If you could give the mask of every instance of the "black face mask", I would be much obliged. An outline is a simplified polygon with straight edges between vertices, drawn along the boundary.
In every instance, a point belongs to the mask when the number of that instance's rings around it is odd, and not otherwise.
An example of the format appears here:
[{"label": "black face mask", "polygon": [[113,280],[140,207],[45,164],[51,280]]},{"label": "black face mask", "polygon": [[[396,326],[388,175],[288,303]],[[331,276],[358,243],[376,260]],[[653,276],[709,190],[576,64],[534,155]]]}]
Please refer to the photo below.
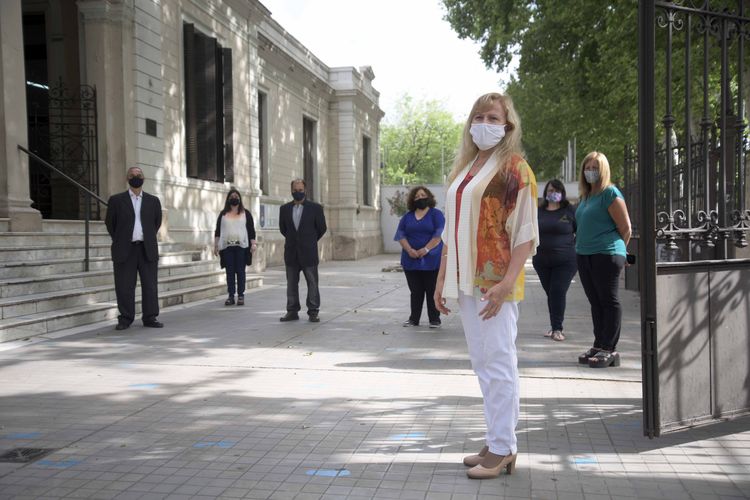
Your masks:
[{"label": "black face mask", "polygon": [[305,193],[303,192],[293,192],[292,195],[295,201],[300,201],[304,200],[305,197]]},{"label": "black face mask", "polygon": [[230,198],[229,203],[229,204],[233,206],[237,206],[240,204],[240,200],[236,198]]},{"label": "black face mask", "polygon": [[145,180],[141,177],[133,177],[129,179],[128,178],[128,182],[131,187],[135,188],[139,188],[143,185],[144,181]]},{"label": "black face mask", "polygon": [[414,205],[416,209],[424,209],[428,207],[429,205],[429,201],[427,198],[424,198],[420,199],[414,200]]}]

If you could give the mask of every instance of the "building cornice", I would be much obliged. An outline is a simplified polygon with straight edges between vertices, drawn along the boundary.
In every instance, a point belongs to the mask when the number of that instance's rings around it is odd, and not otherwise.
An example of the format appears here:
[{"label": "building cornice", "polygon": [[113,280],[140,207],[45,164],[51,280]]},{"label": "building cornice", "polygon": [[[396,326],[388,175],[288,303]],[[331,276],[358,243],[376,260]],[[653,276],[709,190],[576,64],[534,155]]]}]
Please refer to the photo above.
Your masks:
[{"label": "building cornice", "polygon": [[288,71],[285,75],[300,79],[300,75],[305,75],[301,80],[304,84],[312,81],[313,87],[319,89],[323,94],[332,95],[335,89],[330,84],[322,74],[310,68],[297,58],[285,50],[259,30],[258,35],[258,52],[259,56],[273,66],[273,62],[268,55],[273,54],[283,62],[283,67],[279,70]]},{"label": "building cornice", "polygon": [[133,22],[135,11],[134,0],[79,0],[76,2],[79,11],[85,21],[94,21],[107,22],[115,24],[120,24],[124,22]]},{"label": "building cornice", "polygon": [[371,97],[364,92],[358,89],[334,90],[334,102],[350,102],[354,103],[355,109],[352,110],[353,113],[357,109],[371,110],[377,114],[378,121],[385,116],[385,112],[379,107],[378,103],[372,100]]}]

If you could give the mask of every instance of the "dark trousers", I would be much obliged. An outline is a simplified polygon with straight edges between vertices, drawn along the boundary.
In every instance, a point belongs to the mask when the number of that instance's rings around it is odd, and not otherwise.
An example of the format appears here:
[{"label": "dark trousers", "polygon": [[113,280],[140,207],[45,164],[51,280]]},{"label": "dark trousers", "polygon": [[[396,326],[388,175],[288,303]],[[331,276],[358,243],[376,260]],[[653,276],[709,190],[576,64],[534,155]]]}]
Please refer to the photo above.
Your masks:
[{"label": "dark trousers", "polygon": [[615,350],[620,336],[622,311],[619,299],[619,277],[625,263],[625,257],[618,255],[593,254],[595,255],[577,255],[577,261],[580,280],[590,304],[594,331],[594,347],[606,350]]},{"label": "dark trousers", "polygon": [[224,251],[224,259],[226,274],[227,288],[229,297],[233,297],[236,291],[239,297],[244,297],[246,282],[246,275],[247,249],[239,246],[229,246]]},{"label": "dark trousers", "polygon": [[298,313],[301,309],[299,297],[299,275],[301,271],[304,274],[307,285],[307,297],[306,302],[308,315],[317,315],[320,307],[320,297],[318,285],[318,265],[307,267],[292,266],[286,265],[287,287],[287,312]]},{"label": "dark trousers", "polygon": [[575,260],[569,259],[546,259],[537,255],[533,259],[533,266],[539,277],[544,290],[547,295],[547,300],[551,330],[563,331],[563,324],[566,306],[566,297],[571,281],[577,272],[577,268]]},{"label": "dark trousers", "polygon": [[419,324],[425,297],[426,295],[428,317],[430,322],[439,321],[440,314],[435,305],[434,298],[438,270],[432,271],[408,271],[404,271],[411,294],[411,314],[409,318],[414,324]]},{"label": "dark trousers", "polygon": [[135,290],[137,276],[140,276],[142,296],[142,319],[145,324],[156,319],[159,314],[158,291],[157,281],[158,277],[158,261],[150,261],[146,260],[145,246],[141,244],[132,244],[127,260],[119,263],[113,263],[116,295],[119,313],[118,319],[119,323],[130,325],[135,319]]}]

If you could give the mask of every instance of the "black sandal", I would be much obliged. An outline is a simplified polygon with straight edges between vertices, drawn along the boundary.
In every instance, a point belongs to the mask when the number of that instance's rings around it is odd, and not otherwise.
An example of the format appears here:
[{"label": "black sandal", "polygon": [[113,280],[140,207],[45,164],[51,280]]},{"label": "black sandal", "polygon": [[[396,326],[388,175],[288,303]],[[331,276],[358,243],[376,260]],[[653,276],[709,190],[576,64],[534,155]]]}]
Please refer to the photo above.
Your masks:
[{"label": "black sandal", "polygon": [[235,303],[234,299],[235,298],[231,297],[227,299],[224,304],[226,306],[234,305]]},{"label": "black sandal", "polygon": [[579,364],[588,364],[588,360],[595,355],[600,351],[600,349],[595,347],[592,347],[587,351],[580,355],[579,354],[578,360]]},{"label": "black sandal", "polygon": [[589,367],[594,368],[603,368],[611,366],[616,367],[620,366],[620,358],[619,353],[615,352],[603,351],[599,351],[588,361]]}]

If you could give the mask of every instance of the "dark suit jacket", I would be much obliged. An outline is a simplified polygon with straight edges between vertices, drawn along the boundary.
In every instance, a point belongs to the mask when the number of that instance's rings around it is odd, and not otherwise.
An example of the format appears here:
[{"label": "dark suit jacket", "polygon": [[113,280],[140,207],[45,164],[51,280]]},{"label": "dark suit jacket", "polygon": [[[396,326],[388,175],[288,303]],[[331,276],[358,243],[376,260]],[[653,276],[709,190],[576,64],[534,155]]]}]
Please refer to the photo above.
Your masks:
[{"label": "dark suit jacket", "polygon": [[[253,218],[249,210],[245,209],[246,225],[246,229],[248,237],[248,241],[256,239],[256,235]],[[221,229],[221,222],[224,212],[223,212],[218,215],[214,236],[216,238],[220,237]],[[250,248],[246,248],[246,265],[252,265],[252,253]],[[220,267],[225,269],[226,265],[224,255],[224,250],[219,253],[220,257]]]},{"label": "dark suit jacket", "polygon": [[[113,262],[118,263],[126,261],[131,250],[132,234],[135,222],[135,213],[129,191],[113,195],[109,199],[105,223],[112,240],[111,252]],[[160,227],[162,219],[162,212],[160,200],[155,196],[142,192],[141,212],[140,216],[143,234],[146,257],[148,261],[158,261],[157,233]]]},{"label": "dark suit jacket", "polygon": [[285,236],[284,258],[285,264],[289,266],[309,267],[318,265],[319,259],[317,242],[325,233],[327,229],[324,213],[322,206],[306,199],[303,203],[303,210],[298,230],[294,228],[292,209],[294,202],[290,202],[280,207],[279,220],[279,230]]}]

